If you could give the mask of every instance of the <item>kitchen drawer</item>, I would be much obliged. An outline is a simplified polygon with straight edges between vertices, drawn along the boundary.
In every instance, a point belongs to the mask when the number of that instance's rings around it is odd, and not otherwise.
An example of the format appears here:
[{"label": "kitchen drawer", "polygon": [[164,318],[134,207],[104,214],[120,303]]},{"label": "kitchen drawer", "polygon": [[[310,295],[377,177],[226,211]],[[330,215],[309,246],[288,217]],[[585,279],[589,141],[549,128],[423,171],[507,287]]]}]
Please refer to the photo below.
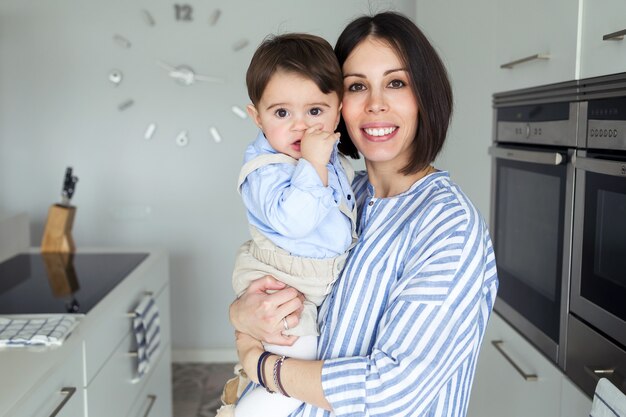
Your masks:
[{"label": "kitchen drawer", "polygon": [[157,366],[148,377],[145,388],[137,400],[131,411],[127,417],[172,417],[173,410],[172,401],[171,370],[171,354],[169,346],[161,357]]},{"label": "kitchen drawer", "polygon": [[571,314],[568,321],[568,339],[566,363],[566,373],[590,398],[594,394],[596,385],[600,378],[607,378],[624,393],[626,393],[626,350],[622,347],[610,342],[603,336]]},{"label": "kitchen drawer", "polygon": [[87,387],[87,408],[89,417],[125,416],[157,369],[159,361],[169,354],[169,331],[170,327],[169,316],[169,287],[166,287],[156,300],[160,312],[161,334],[161,350],[156,362],[151,364],[150,370],[140,379],[136,380],[136,370],[137,358],[128,352],[136,351],[135,335],[127,329],[125,337],[94,379]]},{"label": "kitchen drawer", "polygon": [[[169,267],[167,257],[163,252],[157,251],[151,253],[135,270],[92,309],[85,318],[82,326],[85,330],[83,331],[85,347],[85,383],[87,387],[100,371],[102,367],[132,328],[132,318],[128,315],[137,305],[146,293],[152,293],[156,299],[168,282]],[[169,319],[169,313],[161,316]]]},{"label": "kitchen drawer", "polygon": [[468,417],[525,417],[529,416],[540,417],[552,417],[559,416],[562,375],[555,365],[547,359],[497,314],[493,313],[490,318],[486,333],[481,348],[468,411]]},{"label": "kitchen drawer", "polygon": [[[57,411],[56,417],[79,417],[84,416],[84,392],[82,384],[82,353],[82,347],[81,343],[75,343],[72,349],[67,355],[64,361],[60,362],[38,381],[4,417],[50,417],[56,409]],[[33,355],[46,354],[45,352],[32,352]],[[1,378],[10,378],[4,371]]]}]

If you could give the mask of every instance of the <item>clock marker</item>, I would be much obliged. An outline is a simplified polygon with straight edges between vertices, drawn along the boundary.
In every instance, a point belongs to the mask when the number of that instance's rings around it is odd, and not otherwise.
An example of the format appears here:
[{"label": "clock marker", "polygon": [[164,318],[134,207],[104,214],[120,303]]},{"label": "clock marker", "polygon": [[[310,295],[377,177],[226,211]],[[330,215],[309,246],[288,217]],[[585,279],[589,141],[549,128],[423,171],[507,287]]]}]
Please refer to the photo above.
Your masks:
[{"label": "clock marker", "polygon": [[215,26],[221,15],[221,10],[219,9],[217,9],[213,11],[209,18],[209,25],[214,26]]},{"label": "clock marker", "polygon": [[134,104],[134,100],[130,99],[127,100],[123,102],[118,105],[118,110],[120,111],[124,111],[130,107]]},{"label": "clock marker", "polygon": [[187,136],[187,131],[182,131],[177,135],[175,140],[177,145],[180,147],[184,147],[188,145],[189,139]]},{"label": "clock marker", "polygon": [[210,131],[211,136],[212,136],[215,143],[219,143],[223,140],[222,139],[218,131],[215,127],[210,127],[209,131]]},{"label": "clock marker", "polygon": [[152,123],[148,125],[144,134],[144,138],[147,140],[153,139],[152,138],[156,130],[156,124],[154,123]]},{"label": "clock marker", "polygon": [[116,86],[118,86],[121,82],[123,78],[123,74],[120,70],[114,69],[109,74],[109,81]]},{"label": "clock marker", "polygon": [[131,47],[131,42],[127,39],[121,35],[117,34],[116,33],[113,37],[113,39],[118,45],[119,46],[128,49]]},{"label": "clock marker", "polygon": [[232,112],[240,118],[242,119],[246,119],[247,117],[247,116],[246,112],[239,107],[237,106],[232,106],[231,108]]},{"label": "clock marker", "polygon": [[143,11],[142,9],[142,14],[145,21],[149,26],[155,26],[155,21],[153,17],[150,13],[149,11],[144,9]]},{"label": "clock marker", "polygon": [[241,39],[239,40],[233,44],[232,49],[235,51],[237,51],[241,50],[246,47],[249,43],[250,42],[246,39]]}]

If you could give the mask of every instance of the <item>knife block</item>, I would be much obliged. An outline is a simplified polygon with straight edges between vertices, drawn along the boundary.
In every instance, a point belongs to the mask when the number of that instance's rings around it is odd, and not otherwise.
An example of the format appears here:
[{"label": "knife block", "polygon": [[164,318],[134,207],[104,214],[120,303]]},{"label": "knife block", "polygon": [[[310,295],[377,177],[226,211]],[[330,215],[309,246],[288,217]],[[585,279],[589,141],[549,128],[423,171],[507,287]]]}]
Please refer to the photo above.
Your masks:
[{"label": "knife block", "polygon": [[75,253],[75,245],[71,234],[76,208],[73,206],[65,206],[58,204],[53,204],[49,210],[47,220],[43,235],[41,246],[41,252],[54,252]]}]

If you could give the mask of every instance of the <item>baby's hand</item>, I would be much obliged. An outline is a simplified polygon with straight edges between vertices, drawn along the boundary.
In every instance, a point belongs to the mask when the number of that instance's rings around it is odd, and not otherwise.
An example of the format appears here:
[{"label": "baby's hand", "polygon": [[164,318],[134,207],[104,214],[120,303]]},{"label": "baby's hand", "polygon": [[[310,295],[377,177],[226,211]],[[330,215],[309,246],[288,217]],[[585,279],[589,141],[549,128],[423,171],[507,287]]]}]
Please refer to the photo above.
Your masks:
[{"label": "baby's hand", "polygon": [[303,158],[316,167],[325,168],[329,161],[335,144],[339,139],[340,135],[339,133],[323,131],[321,125],[314,125],[306,130],[301,142],[301,153]]}]

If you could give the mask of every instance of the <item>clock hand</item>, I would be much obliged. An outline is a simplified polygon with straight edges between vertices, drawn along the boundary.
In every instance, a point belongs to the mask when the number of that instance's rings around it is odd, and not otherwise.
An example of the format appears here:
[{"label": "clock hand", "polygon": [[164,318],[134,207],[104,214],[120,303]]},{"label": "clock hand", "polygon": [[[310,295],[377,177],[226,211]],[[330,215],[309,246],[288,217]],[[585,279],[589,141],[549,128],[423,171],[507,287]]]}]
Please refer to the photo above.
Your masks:
[{"label": "clock hand", "polygon": [[196,74],[190,67],[183,65],[176,67],[166,63],[162,61],[157,61],[157,65],[163,68],[167,71],[169,76],[177,80],[179,80],[185,85],[191,85],[196,81],[213,82],[222,83],[225,81],[220,78],[208,76],[200,74]]},{"label": "clock hand", "polygon": [[198,81],[210,82],[219,83],[223,83],[225,82],[223,78],[215,77],[208,76],[199,74],[193,74],[194,79]]}]

